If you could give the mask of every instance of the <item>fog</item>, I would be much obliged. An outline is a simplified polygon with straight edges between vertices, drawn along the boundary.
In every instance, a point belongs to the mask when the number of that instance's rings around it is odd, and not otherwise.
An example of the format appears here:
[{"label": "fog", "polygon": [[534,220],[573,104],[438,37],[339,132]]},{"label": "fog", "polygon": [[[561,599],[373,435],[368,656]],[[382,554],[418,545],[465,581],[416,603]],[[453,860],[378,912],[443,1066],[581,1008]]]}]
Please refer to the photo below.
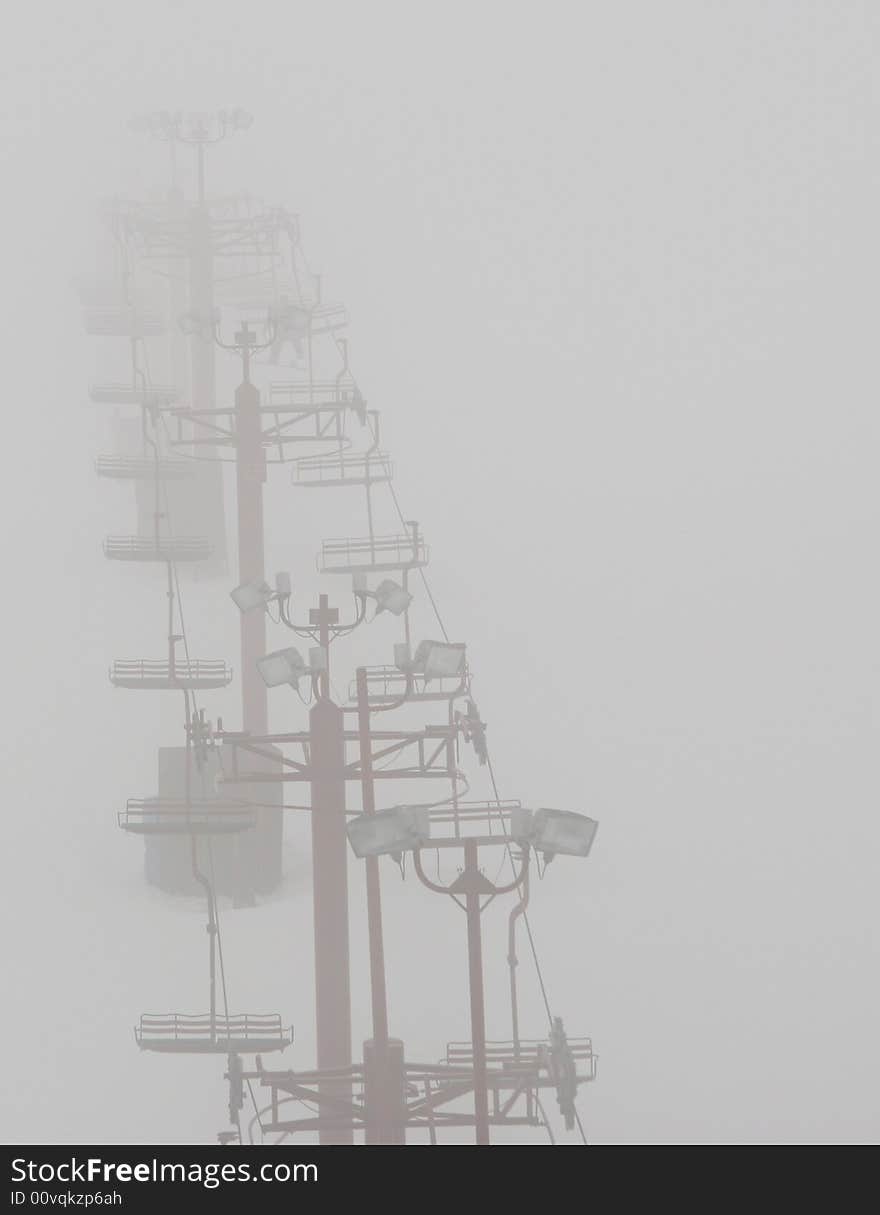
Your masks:
[{"label": "fog", "polygon": [[[103,341],[84,335],[72,277],[92,270],[100,199],[165,189],[168,151],[127,127],[139,111],[246,107],[255,124],[209,153],[209,190],[246,190],[298,213],[304,245],[328,295],[347,304],[352,368],[381,425],[405,516],[419,520],[432,550],[428,579],[450,637],[465,642],[502,797],[582,811],[601,823],[588,860],[560,856],[532,888],[531,921],[550,1003],[572,1035],[591,1035],[600,1065],[578,1103],[589,1143],[870,1143],[879,1137],[876,680],[878,659],[876,340],[880,13],[874,4],[775,0],[495,4],[89,3],[19,9],[2,82],[4,418],[3,460],[6,846],[3,851],[6,1079],[1,1132],[8,1143],[203,1143],[227,1125],[224,1060],[139,1052],[131,1029],[144,1010],[201,1011],[206,1002],[204,906],[146,886],[141,845],[115,827],[126,798],[155,792],[157,746],[182,744],[178,706],[110,687],[106,668],[115,657],[163,652],[162,575],[116,568],[100,551],[104,534],[131,530],[128,498],[93,475],[109,423],[87,385],[112,371]],[[231,1002],[243,1011],[280,1012],[296,1036],[278,1067],[315,1065],[310,875],[304,816],[289,811],[284,886],[249,909],[221,908]],[[383,861],[390,1023],[413,1057],[434,1059],[469,1034],[464,916]],[[362,519],[291,487],[289,469],[272,467],[266,495],[267,571],[290,569],[308,607],[320,588],[313,557],[323,536],[364,535]],[[183,583],[189,624],[203,656],[239,661],[230,577]],[[508,895],[484,913],[488,1037],[511,1036],[506,960]],[[355,1046],[371,1032],[362,874],[350,859]],[[395,637],[387,620],[335,659],[345,688],[357,661],[381,662]],[[520,1019],[524,1037],[547,1033],[540,992],[521,940]],[[305,709],[277,688],[269,701],[273,730],[305,730]],[[235,359],[218,353],[218,391],[229,399],[239,376]],[[493,1131],[494,1142],[547,1143],[540,1127]],[[234,719],[238,683],[207,704]],[[418,635],[436,626],[417,585]],[[485,770],[474,768],[470,797],[491,797]],[[561,1143],[580,1142],[562,1130],[551,1093],[545,1101]]]}]

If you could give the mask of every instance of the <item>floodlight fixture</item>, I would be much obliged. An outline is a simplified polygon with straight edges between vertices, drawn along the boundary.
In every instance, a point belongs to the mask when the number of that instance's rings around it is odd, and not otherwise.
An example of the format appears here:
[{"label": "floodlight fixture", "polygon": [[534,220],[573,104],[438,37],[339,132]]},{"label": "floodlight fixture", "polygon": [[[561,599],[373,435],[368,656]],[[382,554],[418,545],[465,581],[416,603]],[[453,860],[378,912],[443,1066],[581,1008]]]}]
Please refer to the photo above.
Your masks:
[{"label": "floodlight fixture", "polygon": [[276,596],[264,579],[254,579],[239,585],[230,592],[230,596],[236,605],[242,613],[247,613],[260,608],[265,608]]},{"label": "floodlight fixture", "polygon": [[257,661],[257,666],[263,680],[267,687],[273,687],[288,684],[298,687],[299,678],[308,673],[309,668],[299,651],[294,646],[270,653]]},{"label": "floodlight fixture", "polygon": [[348,838],[355,855],[360,858],[384,855],[397,855],[418,849],[430,843],[430,811],[428,807],[416,806],[398,806],[373,813],[362,813],[350,819],[347,825]]},{"label": "floodlight fixture", "polygon": [[249,612],[261,608],[265,609],[272,601],[284,601],[290,598],[291,592],[291,580],[288,572],[278,572],[275,577],[275,589],[273,590],[264,579],[254,579],[240,585],[230,592],[230,596],[243,613]]},{"label": "floodlight fixture", "polygon": [[257,661],[257,667],[263,680],[268,688],[288,684],[298,688],[301,677],[319,675],[328,669],[328,655],[325,647],[317,646],[310,649],[308,664],[296,648],[290,647],[270,653]]},{"label": "floodlight fixture", "polygon": [[387,611],[396,616],[400,616],[407,611],[412,601],[413,597],[408,591],[393,580],[386,579],[379,584],[374,594],[377,603],[376,614]]},{"label": "floodlight fixture", "polygon": [[355,572],[352,576],[352,587],[354,595],[363,599],[370,598],[376,601],[376,614],[387,611],[397,616],[404,614],[408,609],[412,601],[413,597],[403,586],[391,579],[386,579],[379,583],[375,590],[369,590],[366,574],[362,572]]},{"label": "floodlight fixture", "polygon": [[548,854],[559,854],[585,857],[589,855],[598,826],[597,821],[585,815],[576,812],[545,808],[536,810],[533,821],[533,844],[539,850]]},{"label": "floodlight fixture", "polygon": [[423,673],[426,679],[459,676],[464,672],[466,653],[465,643],[453,643],[425,640],[417,646],[411,669]]},{"label": "floodlight fixture", "polygon": [[525,845],[529,844],[532,830],[533,810],[520,805],[512,807],[510,813],[509,830],[511,838],[518,843]]},{"label": "floodlight fixture", "polygon": [[534,811],[519,807],[511,812],[510,831],[513,838],[519,843],[532,846],[548,859],[558,854],[585,857],[589,855],[598,826],[597,821],[580,813],[549,808],[541,808]]}]

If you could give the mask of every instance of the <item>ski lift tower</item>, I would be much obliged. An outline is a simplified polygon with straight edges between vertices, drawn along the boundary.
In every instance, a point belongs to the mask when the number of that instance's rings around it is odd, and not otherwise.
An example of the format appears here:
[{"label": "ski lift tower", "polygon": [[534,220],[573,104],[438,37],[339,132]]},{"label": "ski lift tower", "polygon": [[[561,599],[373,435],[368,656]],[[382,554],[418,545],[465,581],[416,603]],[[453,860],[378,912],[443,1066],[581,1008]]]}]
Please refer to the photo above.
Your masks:
[{"label": "ski lift tower", "polygon": [[[152,490],[150,526],[134,536],[109,536],[104,548],[111,560],[163,564],[169,601],[166,658],[117,661],[110,675],[119,686],[183,691],[186,745],[176,786],[128,803],[118,821],[125,830],[178,848],[207,901],[209,1013],[144,1013],[135,1034],[142,1050],[226,1054],[231,1130],[220,1133],[221,1142],[241,1142],[245,1083],[255,1083],[269,1101],[255,1116],[264,1133],[317,1132],[322,1143],[404,1144],[408,1130],[426,1133],[433,1144],[447,1128],[473,1128],[477,1144],[489,1143],[491,1126],[547,1125],[540,1094],[553,1089],[567,1128],[578,1122],[574,1101],[578,1086],[594,1079],[596,1061],[589,1038],[571,1040],[549,1007],[547,1039],[520,1037],[516,976],[516,923],[526,916],[530,870],[558,855],[588,856],[597,825],[585,815],[501,802],[489,764],[485,726],[474,701],[465,644],[443,638],[411,643],[412,574],[423,576],[429,552],[419,525],[403,516],[392,487],[393,465],[380,443],[378,411],[368,408],[349,370],[347,343],[338,336],[345,310],[322,302],[319,278],[301,271],[297,223],[287,213],[242,199],[209,202],[205,193],[204,148],[248,122],[237,110],[210,118],[160,115],[151,126],[172,145],[191,142],[197,154],[198,200],[211,242],[211,300],[188,283],[187,332],[202,345],[226,347],[241,361],[242,378],[231,402],[219,400],[215,389],[183,398],[152,383],[143,351],[146,338],[162,332],[162,317],[136,291],[126,268],[121,301],[90,301],[87,319],[90,331],[131,340],[132,383],[102,388],[106,398],[138,406],[143,440],[140,450],[99,459],[101,476],[132,479]],[[278,794],[297,781],[311,792],[317,1067],[309,1071],[268,1071],[262,1054],[289,1046],[292,1036],[277,1016],[232,1015],[227,1004],[215,858],[227,841],[253,839],[264,828],[265,789]],[[450,1042],[440,1062],[408,1061],[402,1040],[390,1036],[381,894],[381,857],[390,855],[402,865],[409,857],[420,883],[454,901],[466,912],[470,1039]],[[225,663],[191,658],[180,611],[177,566],[207,559],[211,542],[175,530],[165,495],[188,461],[205,459],[236,464],[240,581],[230,594],[241,613],[242,723],[236,731],[210,721],[196,699],[232,677]],[[290,463],[297,490],[331,489],[360,496],[367,522],[354,536],[324,540],[316,561],[320,575],[350,579],[356,609],[345,622],[325,593],[303,619],[295,617],[290,574],[279,574],[271,588],[264,571],[263,487],[269,463]],[[481,918],[489,905],[508,893],[519,897],[507,920],[512,1038],[497,1042],[487,1038]],[[352,1052],[348,850],[365,863],[372,1032],[358,1061]],[[193,233],[186,213],[136,205],[122,209],[125,257],[181,258],[191,271]],[[368,605],[399,620],[399,640],[383,666],[359,666],[345,701],[330,682],[331,643],[368,622]],[[267,688],[298,686],[305,679],[313,696],[306,730],[269,732]],[[290,342],[303,375],[260,391],[251,372],[260,353],[275,361]],[[493,801],[463,801],[470,784],[459,753],[464,743],[492,776]],[[274,853],[250,852],[254,873],[277,881],[281,809],[263,834]],[[320,333],[329,335],[343,365],[335,379],[315,375],[311,342]],[[306,659],[294,646],[268,651],[268,620],[314,642]],[[504,849],[511,879],[487,879],[479,862],[482,852]],[[398,519],[386,533],[376,524],[382,491],[388,491]],[[288,1118],[280,1107],[291,1099],[315,1106],[306,1118]],[[237,258],[237,271],[220,287],[216,270],[220,258]],[[461,857],[459,876],[443,881],[440,858]],[[291,246],[290,274],[279,274],[279,239]],[[422,724],[401,726],[396,710],[417,712]],[[360,786],[360,811],[348,808],[349,785]],[[428,851],[437,855],[436,878],[423,861]],[[431,781],[429,800],[413,794]],[[217,965],[224,1004],[218,1009]]]},{"label": "ski lift tower", "polygon": [[[251,125],[252,118],[242,110],[222,110],[214,114],[157,113],[136,120],[133,125],[168,143],[171,152],[172,190],[167,204],[159,207],[131,206],[126,217],[126,230],[147,262],[163,267],[183,262],[183,275],[172,276],[172,299],[188,301],[186,312],[173,318],[173,326],[189,337],[190,391],[185,404],[175,411],[177,447],[201,475],[213,468],[220,486],[221,464],[205,458],[195,430],[216,414],[218,402],[215,361],[215,330],[220,312],[216,298],[231,304],[243,293],[243,308],[253,307],[254,283],[273,296],[281,238],[291,231],[292,220],[286,213],[257,205],[248,197],[209,199],[206,190],[206,148]],[[266,473],[258,420],[259,396],[247,374],[235,394],[235,460],[239,574],[244,581],[262,570],[264,539],[261,490]],[[267,807],[262,812],[247,849],[239,852],[234,887],[239,900],[251,903],[255,891],[270,891],[282,878],[282,816]],[[254,660],[261,651],[259,622],[251,619],[241,626],[242,727],[263,733],[267,730],[265,690],[255,676]],[[178,147],[190,146],[196,154],[196,200],[188,205],[179,186]],[[159,839],[155,846],[179,859],[179,843],[173,839]],[[222,520],[222,491],[216,503]]]}]

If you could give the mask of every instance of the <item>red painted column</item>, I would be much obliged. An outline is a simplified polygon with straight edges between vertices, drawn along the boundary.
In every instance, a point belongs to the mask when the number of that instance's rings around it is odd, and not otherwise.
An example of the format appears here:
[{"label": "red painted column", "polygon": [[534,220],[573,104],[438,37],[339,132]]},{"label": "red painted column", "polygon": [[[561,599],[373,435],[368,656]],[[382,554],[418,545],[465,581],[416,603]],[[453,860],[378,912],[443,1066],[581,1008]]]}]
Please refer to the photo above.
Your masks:
[{"label": "red painted column", "polygon": [[[344,714],[329,698],[321,697],[310,712],[311,821],[313,854],[313,890],[317,1050],[317,1065],[320,1070],[349,1068],[352,1062],[347,861],[348,844],[346,835]],[[346,1122],[351,1116],[344,1108],[351,1096],[351,1081],[324,1080],[319,1087],[320,1097],[341,1101],[340,1118]],[[319,1133],[321,1144],[348,1145],[354,1143],[352,1130],[327,1128]],[[321,1103],[321,1118],[333,1121],[334,1105]]]}]

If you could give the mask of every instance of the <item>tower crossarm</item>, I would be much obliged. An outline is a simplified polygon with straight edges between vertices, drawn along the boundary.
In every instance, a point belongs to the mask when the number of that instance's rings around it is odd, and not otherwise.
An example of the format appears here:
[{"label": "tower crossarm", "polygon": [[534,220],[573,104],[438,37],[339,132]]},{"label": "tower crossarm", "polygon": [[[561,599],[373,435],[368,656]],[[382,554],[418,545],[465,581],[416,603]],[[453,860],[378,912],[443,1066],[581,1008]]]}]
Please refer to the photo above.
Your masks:
[{"label": "tower crossarm", "polygon": [[[351,404],[325,404],[304,408],[295,404],[262,406],[255,411],[260,421],[260,439],[264,447],[282,447],[287,444],[322,441],[347,444],[343,426],[345,414]],[[170,439],[171,446],[209,445],[234,447],[239,444],[234,425],[236,412],[235,407],[222,407],[211,409],[195,409],[175,406],[167,411],[176,424],[175,432]]]},{"label": "tower crossarm", "polygon": [[[364,1095],[365,1071],[358,1065],[347,1069],[295,1072],[268,1072],[261,1069],[243,1073],[247,1079],[259,1082],[269,1090],[270,1102],[263,1124],[264,1132],[305,1133],[331,1124],[338,1129],[363,1130],[367,1118]],[[446,1063],[433,1064],[407,1063],[404,1070],[404,1099],[401,1111],[404,1125],[409,1129],[435,1130],[474,1126],[474,1116],[465,1108],[457,1108],[474,1090],[473,1052],[470,1042],[449,1043]],[[547,1063],[546,1042],[493,1042],[487,1044],[488,1086],[490,1101],[489,1121],[495,1126],[538,1126],[544,1121],[539,1094],[558,1086]],[[589,1038],[571,1040],[572,1052],[578,1063],[576,1083],[586,1083],[595,1078],[595,1059]],[[283,1117],[282,1106],[295,1100],[314,1104],[319,1112],[316,1116],[292,1119]],[[345,1095],[333,1096],[332,1081],[345,1085]]]},{"label": "tower crossarm", "polygon": [[[428,777],[457,778],[461,775],[449,759],[449,742],[455,739],[456,727],[447,725],[426,726],[422,731],[372,731],[371,740],[380,744],[371,754],[374,765],[405,754],[411,747],[416,751],[411,762],[398,767],[376,768],[373,773],[374,780],[405,779]],[[261,783],[308,782],[313,778],[309,762],[302,763],[286,758],[282,765],[282,772],[250,771],[237,752],[264,754],[260,749],[267,746],[279,747],[289,743],[309,746],[312,736],[307,732],[259,736],[219,730],[214,733],[216,739],[229,745],[233,753],[233,761],[224,777],[224,782]],[[361,760],[357,758],[345,764],[344,777],[346,781],[361,780]],[[354,730],[346,730],[343,737],[346,743],[359,744],[359,733]]]}]

